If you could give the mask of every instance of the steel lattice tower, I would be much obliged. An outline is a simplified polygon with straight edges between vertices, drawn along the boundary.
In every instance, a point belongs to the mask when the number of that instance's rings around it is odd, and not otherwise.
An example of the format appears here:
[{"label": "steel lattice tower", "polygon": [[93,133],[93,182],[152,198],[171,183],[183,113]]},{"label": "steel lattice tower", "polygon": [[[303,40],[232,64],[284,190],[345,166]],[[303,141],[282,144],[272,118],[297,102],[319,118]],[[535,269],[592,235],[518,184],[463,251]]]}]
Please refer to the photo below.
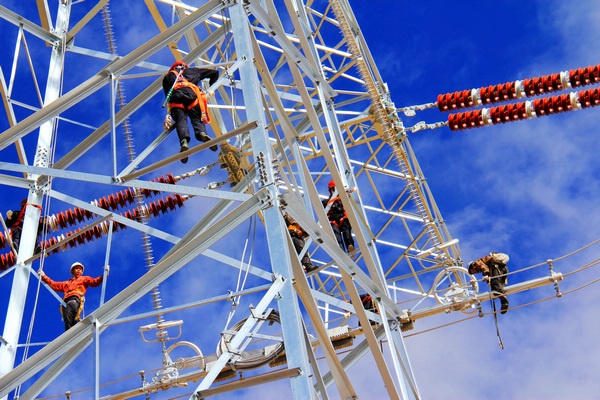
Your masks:
[{"label": "steel lattice tower", "polygon": [[[70,0],[54,2],[37,1],[41,25],[0,6],[0,17],[14,30],[15,50],[13,66],[1,65],[2,95],[10,127],[0,135],[0,152],[17,148],[18,160],[0,163],[9,174],[0,176],[2,186],[29,190],[23,237],[15,262],[4,266],[13,279],[0,352],[0,394],[4,397],[23,384],[22,398],[35,398],[93,343],[96,370],[104,369],[98,342],[123,324],[137,328],[143,318],[158,321],[138,328],[142,335],[154,331],[163,348],[163,364],[153,380],[146,377],[129,391],[100,389],[99,371],[95,377],[95,397],[125,398],[161,390],[185,390],[198,398],[287,378],[295,399],[359,397],[347,370],[362,358],[372,358],[376,385],[384,385],[390,398],[416,399],[420,397],[401,334],[419,318],[446,311],[474,312],[482,295],[462,264],[458,242],[450,236],[406,136],[406,131],[347,0],[311,1],[244,1],[214,0],[191,3],[145,0],[144,15],[131,17],[129,26],[145,30],[145,35],[124,34],[126,27],[99,17],[108,0],[73,5]],[[129,282],[75,326],[21,362],[16,361],[29,289],[33,291],[32,268],[36,270],[35,234],[42,211],[55,216],[71,206],[93,215],[84,229],[95,229],[112,238],[111,220],[129,232],[139,231],[164,245],[155,251],[153,268],[144,269],[144,250],[130,257],[142,266],[131,270]],[[161,78],[175,59],[193,65],[220,69],[220,79],[207,90],[212,120],[210,132],[221,146],[217,154],[194,142],[186,173],[174,173],[176,180],[155,180],[156,176],[184,168],[173,150],[174,134],[159,131],[164,116]],[[246,286],[234,294],[226,284],[214,283],[218,294],[196,299],[191,306],[172,293],[162,292],[170,307],[145,313],[122,314],[153,290],[169,278],[191,273],[188,266],[200,261],[234,277],[242,270],[249,276]],[[215,313],[202,306],[218,302],[227,304],[233,300],[247,306],[237,310],[235,325],[208,339],[219,345],[215,355],[190,340],[176,342],[165,332],[183,323],[166,314],[189,309],[186,319],[215,319]],[[199,212],[185,214],[194,220],[172,229],[160,225],[161,215],[176,208],[164,204],[137,207],[150,221],[123,216],[93,200],[104,195],[116,209],[118,201],[107,194],[127,190],[170,195],[181,203],[203,205]],[[333,180],[353,230],[357,250],[349,255],[338,246],[322,204],[328,181]],[[18,51],[31,60],[41,56],[49,63],[44,97],[18,92],[14,84],[28,73]],[[305,275],[290,238],[283,217],[287,212],[309,235],[306,248],[319,270]],[[239,259],[243,243],[238,237],[250,220],[262,239],[255,260]],[[131,161],[119,132],[126,123],[132,126],[132,141],[141,152]],[[364,292],[377,299],[378,315],[355,306]],[[98,44],[97,32],[102,30],[123,50],[119,53]],[[181,346],[194,350],[194,356],[173,361],[170,352]],[[259,338],[272,344],[259,353],[249,345]],[[119,85],[125,86],[131,100],[119,103]],[[52,221],[82,222],[66,212]],[[26,144],[38,138],[33,164]],[[44,198],[51,198],[58,208],[44,211]],[[114,4],[112,14],[128,12],[124,4]],[[69,237],[58,239],[59,249],[68,250]],[[34,40],[46,51],[28,52]],[[136,337],[127,345],[143,347],[148,345]],[[552,282],[546,278],[514,290]],[[360,323],[367,330],[348,323],[354,314]],[[268,331],[268,325],[281,326],[277,334]],[[234,380],[237,371],[244,371],[244,380]],[[112,262],[111,274],[120,267]]]}]

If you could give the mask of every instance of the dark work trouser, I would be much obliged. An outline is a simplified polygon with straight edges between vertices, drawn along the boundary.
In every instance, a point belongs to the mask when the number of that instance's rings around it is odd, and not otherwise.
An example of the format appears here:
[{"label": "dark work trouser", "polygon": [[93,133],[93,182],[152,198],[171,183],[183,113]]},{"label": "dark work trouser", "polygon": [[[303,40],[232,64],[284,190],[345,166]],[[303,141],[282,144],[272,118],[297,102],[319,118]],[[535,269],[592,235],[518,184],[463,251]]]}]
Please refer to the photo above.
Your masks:
[{"label": "dark work trouser", "polygon": [[331,223],[332,228],[339,246],[343,250],[347,252],[350,245],[354,247],[354,241],[351,232],[351,227],[350,223],[348,219],[344,219],[340,224]]},{"label": "dark work trouser", "polygon": [[506,265],[498,264],[493,264],[491,268],[490,286],[492,291],[496,293],[500,299],[501,303],[508,302],[505,295],[505,291],[504,286],[507,280],[508,269]]},{"label": "dark work trouser", "polygon": [[195,134],[196,139],[200,140],[200,137],[206,134],[206,128],[201,118],[201,111],[198,105],[189,110],[185,110],[182,108],[171,108],[171,115],[175,123],[177,133],[180,143],[184,138],[189,144],[190,138],[187,117],[189,117]]},{"label": "dark work trouser", "polygon": [[72,327],[77,323],[76,319],[81,302],[79,298],[75,296],[72,296],[64,300],[66,304],[66,307],[63,307],[62,310],[63,318],[65,326],[65,331]]},{"label": "dark work trouser", "polygon": [[[301,238],[293,235],[292,237],[292,241],[294,245],[297,254],[301,253],[305,245],[305,241]],[[312,262],[309,255],[307,250],[302,258],[301,262],[303,266],[308,266],[312,265]]]}]

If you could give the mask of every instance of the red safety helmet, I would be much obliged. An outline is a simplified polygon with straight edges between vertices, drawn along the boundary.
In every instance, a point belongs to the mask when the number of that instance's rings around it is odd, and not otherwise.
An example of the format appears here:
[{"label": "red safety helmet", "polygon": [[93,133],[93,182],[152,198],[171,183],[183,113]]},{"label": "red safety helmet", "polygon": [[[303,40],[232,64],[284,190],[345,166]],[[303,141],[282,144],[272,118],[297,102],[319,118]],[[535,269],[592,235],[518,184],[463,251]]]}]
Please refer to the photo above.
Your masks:
[{"label": "red safety helmet", "polygon": [[185,62],[181,61],[175,61],[170,68],[170,70],[180,69],[184,69],[188,68],[188,66]]},{"label": "red safety helmet", "polygon": [[335,183],[332,179],[328,184],[328,189],[331,189],[335,187]]}]

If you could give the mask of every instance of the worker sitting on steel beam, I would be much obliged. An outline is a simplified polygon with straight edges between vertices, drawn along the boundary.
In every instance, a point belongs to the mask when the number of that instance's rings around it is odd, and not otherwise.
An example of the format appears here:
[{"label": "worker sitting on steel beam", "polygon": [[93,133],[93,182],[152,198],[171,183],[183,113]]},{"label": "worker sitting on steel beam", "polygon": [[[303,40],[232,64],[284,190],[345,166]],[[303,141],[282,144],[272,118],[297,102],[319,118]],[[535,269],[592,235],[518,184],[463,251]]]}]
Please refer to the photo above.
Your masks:
[{"label": "worker sitting on steel beam", "polygon": [[[305,245],[305,239],[308,235],[294,219],[286,213],[284,215],[284,219],[289,232],[297,254],[301,253]],[[303,256],[301,262],[305,272],[308,273],[318,268],[312,264],[308,251],[306,251]]]},{"label": "worker sitting on steel beam", "polygon": [[[59,282],[54,281],[47,276],[41,269],[38,276],[55,291],[64,293],[63,299],[66,305],[60,308],[65,327],[65,331],[69,329],[79,321],[85,299],[84,296],[88,287],[99,287],[103,281],[104,275],[93,278],[89,276],[83,276],[84,266],[79,262],[74,262],[70,268],[70,272],[73,277],[67,281]],[[108,265],[104,267],[107,276],[110,269]]]},{"label": "worker sitting on steel beam", "polygon": [[508,310],[509,304],[508,300],[506,296],[504,287],[507,283],[507,279],[508,269],[507,264],[509,260],[509,255],[502,253],[492,252],[488,255],[480,258],[468,264],[468,270],[470,274],[481,273],[483,274],[484,279],[490,286],[493,295],[499,298],[501,303],[501,314],[505,314]]},{"label": "worker sitting on steel beam", "polygon": [[[180,152],[188,150],[190,137],[187,119],[189,117],[197,140],[204,142],[212,140],[206,133],[206,124],[210,123],[206,94],[198,86],[203,79],[209,79],[209,85],[213,84],[217,81],[219,74],[217,70],[192,67],[181,61],[177,61],[170,68],[168,72],[164,77],[162,84],[170,112],[166,117],[164,123],[164,129],[168,131],[174,122],[180,143]],[[219,150],[216,144],[209,148],[213,151]],[[181,159],[181,163],[187,163],[188,157]]]}]

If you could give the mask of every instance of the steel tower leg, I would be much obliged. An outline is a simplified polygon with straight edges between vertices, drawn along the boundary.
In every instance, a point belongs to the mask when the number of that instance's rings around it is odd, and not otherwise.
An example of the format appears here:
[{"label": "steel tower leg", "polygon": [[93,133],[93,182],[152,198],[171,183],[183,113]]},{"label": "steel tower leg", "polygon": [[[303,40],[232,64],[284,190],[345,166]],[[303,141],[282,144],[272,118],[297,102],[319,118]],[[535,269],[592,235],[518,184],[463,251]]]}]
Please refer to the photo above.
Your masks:
[{"label": "steel tower leg", "polygon": [[[22,232],[10,298],[5,319],[3,336],[6,341],[0,348],[0,377],[13,370],[27,295],[31,267],[31,263],[24,264],[24,260],[31,258],[37,243],[37,235],[42,202],[42,192],[46,192],[49,187],[30,189]],[[64,49],[71,8],[71,0],[60,2],[55,29],[61,40],[54,45],[51,57],[44,104],[49,104],[61,95],[62,67],[65,53]],[[47,168],[50,162],[51,152],[51,146],[56,119],[54,118],[41,124],[34,162],[34,166]],[[36,179],[38,175],[32,175],[31,179]]]},{"label": "steel tower leg", "polygon": [[[292,272],[289,253],[286,245],[287,231],[279,209],[278,188],[274,185],[275,179],[271,146],[268,139],[265,117],[262,108],[261,89],[256,71],[251,63],[243,63],[240,68],[241,79],[244,83],[244,99],[247,109],[247,119],[259,121],[259,127],[250,132],[254,156],[258,163],[262,160],[262,166],[256,167],[266,174],[261,183],[267,187],[271,195],[272,206],[264,210],[265,227],[267,234],[268,245],[273,272],[283,277],[285,281],[280,293],[280,298],[278,302],[283,336],[287,351],[286,353],[288,368],[298,368],[304,373],[290,379],[293,394],[295,399],[306,399],[313,398],[313,392],[311,383],[309,379],[310,371],[301,313],[299,308],[298,299],[292,284]],[[230,8],[231,23],[238,56],[245,56],[250,60],[255,59],[252,55],[251,33],[249,29],[244,5],[240,2]]]}]

